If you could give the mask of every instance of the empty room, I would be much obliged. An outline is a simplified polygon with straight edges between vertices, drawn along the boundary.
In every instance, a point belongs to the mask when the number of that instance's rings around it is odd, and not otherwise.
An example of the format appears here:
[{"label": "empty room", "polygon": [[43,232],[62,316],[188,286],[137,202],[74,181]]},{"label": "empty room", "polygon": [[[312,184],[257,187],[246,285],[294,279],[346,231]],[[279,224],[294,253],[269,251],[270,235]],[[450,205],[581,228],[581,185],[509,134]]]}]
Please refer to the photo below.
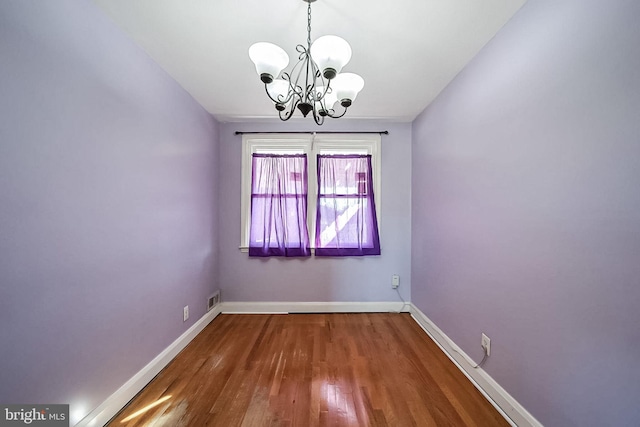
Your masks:
[{"label": "empty room", "polygon": [[1,0],[0,9],[0,425],[137,426],[640,426],[640,2],[632,0],[348,0],[196,0]]}]

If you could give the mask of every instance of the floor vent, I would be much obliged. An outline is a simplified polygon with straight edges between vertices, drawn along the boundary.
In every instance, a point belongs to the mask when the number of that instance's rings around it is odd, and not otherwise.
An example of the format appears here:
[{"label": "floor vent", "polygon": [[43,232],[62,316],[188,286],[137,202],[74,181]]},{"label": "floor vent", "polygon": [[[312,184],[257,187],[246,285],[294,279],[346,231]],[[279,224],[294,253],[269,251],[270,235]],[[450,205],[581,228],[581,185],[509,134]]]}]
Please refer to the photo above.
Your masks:
[{"label": "floor vent", "polygon": [[207,312],[214,308],[214,307],[220,303],[220,291],[218,291],[208,298],[207,307]]}]

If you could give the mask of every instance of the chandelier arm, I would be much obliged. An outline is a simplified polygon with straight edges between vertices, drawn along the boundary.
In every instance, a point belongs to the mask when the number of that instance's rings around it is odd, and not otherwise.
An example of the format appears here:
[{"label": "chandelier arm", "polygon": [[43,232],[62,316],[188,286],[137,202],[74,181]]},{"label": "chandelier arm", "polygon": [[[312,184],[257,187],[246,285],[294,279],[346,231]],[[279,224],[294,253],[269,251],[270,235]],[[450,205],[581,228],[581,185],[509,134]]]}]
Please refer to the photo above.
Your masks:
[{"label": "chandelier arm", "polygon": [[320,97],[319,98],[315,87],[311,88],[312,93],[312,97],[311,104],[313,107],[313,112],[314,118],[319,125],[317,118],[323,116],[322,112],[326,111],[325,101]]},{"label": "chandelier arm", "polygon": [[279,116],[282,121],[286,121],[290,119],[293,115],[295,111],[295,105],[297,105],[297,103],[292,103],[289,108],[288,111],[286,110],[279,111]]},{"label": "chandelier arm", "polygon": [[330,86],[331,82],[329,79],[325,84],[325,82],[324,78],[320,74],[322,86],[324,89],[321,95],[319,95],[319,99],[325,100],[324,99],[325,97],[331,88]]},{"label": "chandelier arm", "polygon": [[313,114],[314,120],[317,125],[322,125],[325,117],[320,115],[316,113],[315,107],[314,106]]},{"label": "chandelier arm", "polygon": [[[320,71],[316,63],[311,58],[311,69],[313,77],[312,86],[308,90],[311,95],[312,101],[314,108],[314,113],[316,110],[316,103],[319,103],[323,110],[326,110],[326,107],[324,97],[326,94],[330,84],[329,82],[325,82],[325,80]],[[324,88],[321,95],[317,90],[319,86]],[[317,85],[319,81],[320,85]]]},{"label": "chandelier arm", "polygon": [[310,68],[313,69],[313,65],[309,66],[314,62],[310,59],[306,61],[305,68],[305,101],[309,103],[313,103],[313,96],[314,80],[311,80],[311,84],[309,81],[310,73]]},{"label": "chandelier arm", "polygon": [[265,89],[269,98],[274,102],[284,104],[288,103],[291,99],[297,92],[295,88],[291,85],[290,76],[287,72],[282,72],[282,80],[289,82],[289,89],[286,96],[281,101],[280,98],[284,95],[280,94],[276,100],[271,96],[267,88],[267,84],[265,84]]},{"label": "chandelier arm", "polygon": [[[302,88],[299,83],[301,76],[306,64],[310,59],[310,55],[308,51],[302,45],[298,45],[297,49],[301,49],[300,59],[298,63],[294,66],[289,76],[289,81],[292,89],[300,95],[302,95]],[[295,80],[291,81],[294,76],[295,74]]]},{"label": "chandelier arm", "polygon": [[285,79],[289,84],[289,89],[288,93],[287,100],[288,101],[294,97],[300,98],[302,94],[302,89],[297,83],[298,77],[296,77],[296,81],[292,82],[290,74],[286,74],[286,78]]},{"label": "chandelier arm", "polygon": [[289,108],[288,110],[290,111],[285,111],[284,114],[284,119],[283,116],[283,111],[279,111],[279,115],[281,120],[283,121],[287,121],[288,120],[293,116],[300,101],[300,99],[299,95],[295,97],[295,98],[291,103]]},{"label": "chandelier arm", "polygon": [[321,122],[324,122],[324,116],[327,116],[332,109],[327,108],[326,95],[332,91],[331,84],[331,80],[325,78],[322,74],[315,61],[313,64],[314,68],[314,72],[316,76],[315,82],[320,83],[318,87],[324,88],[320,91],[314,90],[315,100],[319,105],[320,109],[319,115],[323,117]]},{"label": "chandelier arm", "polygon": [[289,111],[288,114],[286,112],[283,118],[283,112],[281,111],[279,111],[279,117],[281,120],[282,121],[286,121],[290,119],[293,114],[293,111]]},{"label": "chandelier arm", "polygon": [[331,109],[327,111],[327,116],[335,119],[343,117],[346,114],[348,107],[343,107],[343,110],[341,114],[337,115],[335,109]]},{"label": "chandelier arm", "polygon": [[[316,63],[315,62],[311,57],[309,61],[311,70],[311,74],[313,78],[312,83],[312,85],[315,89],[318,78],[320,78],[320,82],[324,87],[324,79],[321,74]],[[314,99],[317,98],[317,94],[314,93]]]}]

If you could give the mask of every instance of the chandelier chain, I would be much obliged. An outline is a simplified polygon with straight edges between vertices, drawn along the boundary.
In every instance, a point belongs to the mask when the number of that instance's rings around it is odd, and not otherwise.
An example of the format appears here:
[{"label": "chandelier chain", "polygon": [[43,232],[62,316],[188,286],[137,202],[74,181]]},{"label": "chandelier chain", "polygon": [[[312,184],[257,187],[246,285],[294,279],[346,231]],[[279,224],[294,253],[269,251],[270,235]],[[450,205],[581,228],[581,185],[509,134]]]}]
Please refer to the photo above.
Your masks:
[{"label": "chandelier chain", "polygon": [[311,43],[311,2],[309,2],[308,5],[308,25],[307,30],[308,34],[307,43],[308,49],[310,49]]}]

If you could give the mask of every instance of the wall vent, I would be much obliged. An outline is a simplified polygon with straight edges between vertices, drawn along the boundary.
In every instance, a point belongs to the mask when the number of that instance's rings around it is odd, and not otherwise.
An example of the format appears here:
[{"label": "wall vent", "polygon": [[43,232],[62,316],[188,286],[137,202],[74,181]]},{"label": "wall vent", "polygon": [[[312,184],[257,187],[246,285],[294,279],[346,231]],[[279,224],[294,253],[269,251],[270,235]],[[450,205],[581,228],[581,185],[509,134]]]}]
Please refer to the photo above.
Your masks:
[{"label": "wall vent", "polygon": [[207,303],[207,312],[214,308],[214,307],[220,303],[221,297],[220,291],[218,291],[208,298]]}]

